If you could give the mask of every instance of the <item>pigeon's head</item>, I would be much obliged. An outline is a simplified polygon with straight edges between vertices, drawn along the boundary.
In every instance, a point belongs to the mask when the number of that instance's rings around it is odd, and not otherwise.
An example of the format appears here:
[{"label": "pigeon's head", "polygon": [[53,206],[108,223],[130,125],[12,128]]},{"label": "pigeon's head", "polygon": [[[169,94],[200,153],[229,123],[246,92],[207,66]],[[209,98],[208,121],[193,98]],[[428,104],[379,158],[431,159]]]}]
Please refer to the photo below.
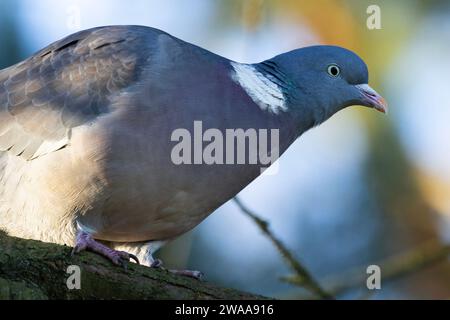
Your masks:
[{"label": "pigeon's head", "polygon": [[283,85],[284,94],[287,100],[287,107],[304,116],[306,111],[312,115],[313,124],[318,124],[326,120],[339,110],[352,105],[360,105],[373,108],[384,113],[387,113],[387,103],[379,94],[368,85],[368,68],[362,59],[354,53],[346,49],[333,46],[313,46],[292,51],[278,56],[261,64],[267,73],[271,73],[273,77],[278,79]]}]

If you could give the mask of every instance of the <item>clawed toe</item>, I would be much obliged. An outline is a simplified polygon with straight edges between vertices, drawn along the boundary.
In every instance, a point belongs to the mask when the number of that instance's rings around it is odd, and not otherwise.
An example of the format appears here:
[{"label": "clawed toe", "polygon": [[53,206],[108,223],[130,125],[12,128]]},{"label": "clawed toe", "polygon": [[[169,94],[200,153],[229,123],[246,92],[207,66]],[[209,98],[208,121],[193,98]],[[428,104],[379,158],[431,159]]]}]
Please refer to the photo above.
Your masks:
[{"label": "clawed toe", "polygon": [[163,262],[159,259],[155,259],[150,266],[152,268],[162,268],[163,264]]},{"label": "clawed toe", "polygon": [[111,260],[114,264],[121,266],[126,270],[128,270],[128,263],[132,260],[136,262],[139,266],[139,259],[134,255],[123,251],[119,251],[109,250],[111,251],[104,255]]},{"label": "clawed toe", "polygon": [[135,255],[128,253],[129,259],[129,260],[133,260],[136,264],[140,265],[139,259]]},{"label": "clawed toe", "polygon": [[187,270],[169,270],[170,273],[174,274],[188,277],[193,278],[198,280],[202,280],[204,276],[204,274],[203,273],[199,271]]},{"label": "clawed toe", "polygon": [[159,259],[154,259],[152,263],[150,265],[151,268],[161,269],[173,274],[192,278],[199,280],[202,280],[203,277],[203,273],[199,271],[183,270],[173,270],[167,269],[163,267],[163,262]]},{"label": "clawed toe", "polygon": [[72,257],[76,255],[78,253],[84,250],[86,250],[86,246],[82,246],[78,244],[71,250],[70,256]]},{"label": "clawed toe", "polygon": [[80,233],[77,237],[77,242],[75,246],[72,251],[71,256],[84,250],[89,250],[97,253],[107,258],[111,261],[116,265],[121,266],[126,270],[128,269],[128,263],[132,260],[139,264],[140,264],[139,259],[134,255],[123,251],[119,251],[113,250],[104,245],[100,243],[95,241],[90,235],[84,232],[80,232]]}]

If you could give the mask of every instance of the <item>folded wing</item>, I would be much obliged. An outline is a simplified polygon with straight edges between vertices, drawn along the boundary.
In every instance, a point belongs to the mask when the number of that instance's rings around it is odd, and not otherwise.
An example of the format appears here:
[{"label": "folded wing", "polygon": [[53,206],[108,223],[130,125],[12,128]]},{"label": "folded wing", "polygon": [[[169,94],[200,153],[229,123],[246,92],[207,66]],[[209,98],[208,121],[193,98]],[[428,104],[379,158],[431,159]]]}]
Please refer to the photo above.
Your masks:
[{"label": "folded wing", "polygon": [[146,61],[147,46],[143,40],[145,33],[140,27],[103,27],[80,32],[55,43],[37,53],[25,61],[0,72],[0,150],[31,160],[65,147],[69,142],[72,128],[95,120],[99,115],[108,113],[111,100],[116,95],[137,81]]}]

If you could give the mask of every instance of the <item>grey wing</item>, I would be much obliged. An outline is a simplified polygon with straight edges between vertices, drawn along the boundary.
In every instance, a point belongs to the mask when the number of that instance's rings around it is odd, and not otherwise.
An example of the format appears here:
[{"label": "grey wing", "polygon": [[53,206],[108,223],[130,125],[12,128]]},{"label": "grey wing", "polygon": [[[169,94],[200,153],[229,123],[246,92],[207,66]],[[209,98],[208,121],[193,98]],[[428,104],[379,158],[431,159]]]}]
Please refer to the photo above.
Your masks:
[{"label": "grey wing", "polygon": [[7,69],[0,71],[0,151],[5,151],[30,160],[63,148],[69,143],[71,129],[94,120],[98,116],[108,112],[111,99],[125,88],[133,84],[138,78],[145,63],[147,46],[143,45],[146,31],[139,27],[103,27],[80,32],[64,39],[44,49],[25,61]]}]

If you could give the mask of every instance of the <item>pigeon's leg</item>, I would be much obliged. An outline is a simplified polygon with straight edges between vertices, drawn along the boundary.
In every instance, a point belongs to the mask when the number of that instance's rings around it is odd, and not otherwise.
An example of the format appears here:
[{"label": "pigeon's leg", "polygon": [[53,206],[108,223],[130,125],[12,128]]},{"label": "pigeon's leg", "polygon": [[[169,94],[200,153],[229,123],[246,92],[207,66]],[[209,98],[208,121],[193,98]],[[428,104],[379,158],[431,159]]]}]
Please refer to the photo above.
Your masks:
[{"label": "pigeon's leg", "polygon": [[89,250],[93,252],[97,253],[107,258],[115,264],[127,268],[127,263],[132,259],[139,265],[139,260],[135,255],[127,253],[128,252],[114,250],[94,240],[91,235],[83,231],[79,231],[76,240],[76,245],[72,251],[72,255],[80,252],[85,250]]},{"label": "pigeon's leg", "polygon": [[143,265],[153,268],[157,268],[159,269],[166,270],[171,273],[183,276],[185,276],[197,279],[201,279],[203,275],[200,271],[182,270],[170,270],[163,267],[163,262],[159,259],[154,259],[154,253],[162,247],[166,242],[164,241],[149,241],[151,242],[131,243],[120,243],[112,244],[116,250],[122,250],[134,253],[140,260]]},{"label": "pigeon's leg", "polygon": [[200,271],[182,270],[173,270],[167,269],[163,266],[163,262],[159,259],[154,258],[155,252],[159,250],[167,241],[150,241],[148,242],[122,243],[116,243],[112,242],[111,245],[115,250],[120,250],[132,253],[138,257],[142,264],[148,267],[160,269],[175,274],[189,277],[194,278],[200,280],[203,275]]}]

